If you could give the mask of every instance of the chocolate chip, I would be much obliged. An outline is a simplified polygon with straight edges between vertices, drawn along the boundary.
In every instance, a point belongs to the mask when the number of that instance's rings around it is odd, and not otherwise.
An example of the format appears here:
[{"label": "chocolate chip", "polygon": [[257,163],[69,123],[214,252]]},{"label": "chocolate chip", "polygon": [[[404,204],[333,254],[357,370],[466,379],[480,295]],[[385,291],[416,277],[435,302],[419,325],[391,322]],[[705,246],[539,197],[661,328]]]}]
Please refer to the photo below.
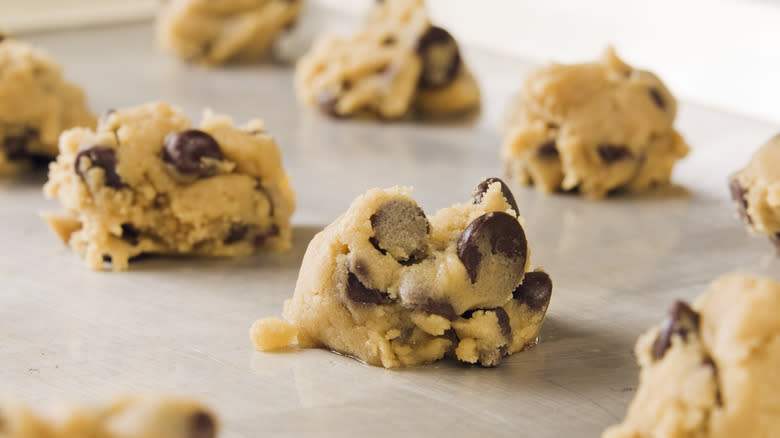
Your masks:
[{"label": "chocolate chip", "polygon": [[[116,154],[116,150],[110,147],[98,145],[95,145],[78,152],[74,164],[76,173],[86,182],[85,172],[91,168],[98,167],[104,170],[104,182],[107,187],[111,187],[117,189],[121,188],[123,184],[120,177],[116,171],[117,159]],[[84,168],[83,160],[89,160],[88,167]]]},{"label": "chocolate chip", "polygon": [[472,196],[473,203],[477,204],[481,203],[483,197],[491,184],[499,183],[503,197],[516,214],[519,212],[514,196],[508,186],[500,179],[495,177],[484,179],[475,189]]},{"label": "chocolate chip", "polygon": [[274,224],[265,232],[257,235],[254,240],[254,247],[261,247],[265,245],[268,239],[278,236],[280,234],[280,230],[276,224]]},{"label": "chocolate chip", "polygon": [[673,335],[678,335],[685,341],[687,341],[689,333],[698,333],[700,317],[688,304],[682,301],[676,301],[664,322],[661,324],[659,333],[652,347],[652,356],[655,360],[659,360],[663,358],[666,352],[671,346],[671,340]]},{"label": "chocolate chip", "polygon": [[401,198],[387,201],[371,216],[370,220],[374,235],[370,240],[375,247],[384,254],[388,253],[400,263],[405,264],[417,263],[427,256],[429,240],[430,224],[424,212],[413,200]]},{"label": "chocolate chip", "polygon": [[553,285],[551,279],[547,273],[540,271],[535,271],[526,273],[522,282],[513,293],[513,298],[525,304],[533,311],[540,311],[546,308],[550,302]]},{"label": "chocolate chip", "polygon": [[663,97],[661,93],[657,88],[651,87],[648,90],[651,97],[654,102],[659,108],[659,109],[664,110],[666,109],[666,105]]},{"label": "chocolate chip", "polygon": [[38,131],[33,128],[26,127],[20,134],[5,137],[3,141],[3,150],[8,160],[15,161],[31,158],[28,152],[28,145],[30,141],[38,137]]},{"label": "chocolate chip", "polygon": [[0,33],[0,42],[4,41],[6,38],[6,36],[5,35]]},{"label": "chocolate chip", "polygon": [[381,43],[383,46],[387,46],[394,45],[397,41],[395,37],[393,36],[388,36],[384,38]]},{"label": "chocolate chip", "polygon": [[358,259],[353,263],[352,267],[355,273],[360,276],[365,277],[370,276],[370,271],[368,265],[364,259]]},{"label": "chocolate chip", "polygon": [[537,156],[541,158],[555,158],[559,157],[559,152],[557,148],[556,142],[555,140],[551,140],[542,144],[537,150]]},{"label": "chocolate chip", "polygon": [[204,177],[212,174],[214,170],[213,165],[203,161],[204,159],[219,160],[223,160],[223,154],[217,142],[212,136],[205,132],[194,129],[190,129],[170,135],[166,138],[165,145],[163,151],[163,159],[175,167],[178,172],[187,175],[196,175],[200,177]]},{"label": "chocolate chip", "polygon": [[625,160],[633,158],[633,153],[627,147],[603,143],[597,146],[597,150],[602,160],[606,163],[612,163],[621,160]]},{"label": "chocolate chip", "polygon": [[200,411],[191,417],[188,438],[215,438],[217,435],[217,428],[215,420],[208,413]]},{"label": "chocolate chip", "polygon": [[522,227],[516,218],[506,213],[493,211],[485,214],[472,221],[461,234],[457,247],[458,256],[466,269],[472,283],[476,283],[480,272],[490,263],[491,259],[497,256],[504,258],[509,263],[500,263],[501,269],[505,269],[508,276],[517,276],[518,278],[511,287],[514,288],[521,276],[525,266],[527,254],[527,241]]},{"label": "chocolate chip", "polygon": [[738,213],[742,220],[748,224],[752,224],[752,218],[747,214],[748,203],[745,197],[746,192],[739,183],[735,177],[730,180],[729,186],[732,199],[737,203],[737,209]]},{"label": "chocolate chip", "polygon": [[512,338],[512,334],[510,322],[510,319],[506,311],[500,307],[496,307],[498,308],[488,309],[496,315],[498,322],[499,327],[503,336],[507,339],[508,342],[511,342]]},{"label": "chocolate chip", "polygon": [[456,319],[458,316],[450,302],[444,299],[438,299],[427,297],[422,301],[415,304],[416,308],[422,311],[442,316],[451,321]]},{"label": "chocolate chip", "polygon": [[324,91],[319,93],[317,97],[317,105],[321,112],[331,117],[336,118],[346,118],[346,116],[341,114],[337,111],[338,98],[334,92],[328,91]]},{"label": "chocolate chip", "polygon": [[140,233],[141,232],[130,223],[125,223],[121,225],[122,235],[121,234],[122,239],[134,246],[138,244]]},{"label": "chocolate chip", "polygon": [[375,289],[370,289],[363,284],[354,273],[350,272],[348,274],[346,293],[349,299],[354,302],[368,304],[374,304],[378,305],[390,303],[390,297],[385,293]]},{"label": "chocolate chip", "polygon": [[418,39],[415,50],[420,57],[422,62],[422,70],[418,84],[419,88],[430,89],[443,88],[454,81],[461,67],[461,58],[457,43],[450,33],[441,27],[432,26]]},{"label": "chocolate chip", "polygon": [[224,244],[229,245],[237,242],[243,239],[246,235],[249,229],[249,227],[245,224],[237,223],[232,225],[223,241]]}]

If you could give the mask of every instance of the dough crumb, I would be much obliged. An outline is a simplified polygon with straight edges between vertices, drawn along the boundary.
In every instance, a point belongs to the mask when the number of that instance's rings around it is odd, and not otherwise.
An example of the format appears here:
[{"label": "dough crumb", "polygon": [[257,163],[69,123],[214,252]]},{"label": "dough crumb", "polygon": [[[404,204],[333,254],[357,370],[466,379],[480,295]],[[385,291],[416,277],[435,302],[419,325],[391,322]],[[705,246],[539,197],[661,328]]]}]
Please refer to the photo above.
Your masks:
[{"label": "dough crumb", "polygon": [[279,318],[265,318],[255,321],[250,330],[250,337],[257,351],[266,351],[280,349],[297,343],[298,329],[295,325]]}]

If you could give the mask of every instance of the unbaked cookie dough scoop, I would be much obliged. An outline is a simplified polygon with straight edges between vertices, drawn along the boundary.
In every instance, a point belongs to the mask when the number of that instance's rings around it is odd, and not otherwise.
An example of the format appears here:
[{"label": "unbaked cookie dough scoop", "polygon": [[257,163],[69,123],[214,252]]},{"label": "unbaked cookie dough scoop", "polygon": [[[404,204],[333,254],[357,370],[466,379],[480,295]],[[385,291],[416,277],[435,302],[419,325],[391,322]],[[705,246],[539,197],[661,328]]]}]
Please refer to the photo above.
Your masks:
[{"label": "unbaked cookie dough scoop", "polygon": [[166,0],[159,8],[157,19],[157,38],[159,46],[187,61],[210,65],[217,65],[232,62],[243,62],[256,61],[265,56],[282,33],[295,24],[304,6],[304,0]]},{"label": "unbaked cookie dough scoop", "polygon": [[196,127],[179,110],[160,102],[108,112],[102,119],[96,131],[79,128],[65,132],[60,139],[61,154],[51,167],[44,191],[49,198],[58,198],[64,208],[63,212],[46,214],[45,219],[56,234],[86,260],[87,267],[102,270],[109,261],[114,270],[127,270],[129,260],[143,254],[192,255],[218,257],[247,256],[259,250],[283,251],[291,248],[292,229],[289,219],[295,208],[295,197],[287,174],[282,166],[280,150],[260,120],[253,120],[243,127],[235,126],[230,118],[206,111],[200,126]]},{"label": "unbaked cookie dough scoop", "polygon": [[773,138],[755,153],[746,167],[732,176],[730,180],[730,187],[731,195],[736,204],[740,216],[752,233],[767,235],[774,244],[780,255],[780,135]]},{"label": "unbaked cookie dough scoop", "polygon": [[683,302],[675,303],[665,321],[641,336],[636,344],[636,353],[641,367],[638,390],[623,422],[608,429],[603,438],[727,438],[740,437],[763,438],[776,437],[780,429],[780,320],[780,284],[770,279],[731,274],[717,279],[692,307]]},{"label": "unbaked cookie dough scoop", "polygon": [[0,32],[0,175],[15,173],[29,168],[34,162],[48,162],[58,155],[58,138],[64,130],[79,126],[94,127],[96,118],[88,110],[82,89],[64,79],[60,65],[47,53]]},{"label": "unbaked cookie dough scoop", "polygon": [[154,396],[125,396],[101,406],[85,406],[72,404],[57,406],[49,410],[31,409],[26,405],[16,402],[0,402],[0,438],[216,438],[218,434],[218,422],[211,410],[199,403],[188,399]]},{"label": "unbaked cookie dough scoop", "polygon": [[651,72],[635,69],[624,63],[610,47],[598,62],[569,65],[554,64],[535,71],[526,78],[521,92],[512,99],[508,108],[503,127],[504,137],[502,156],[506,175],[513,181],[525,185],[532,185],[542,192],[576,191],[589,198],[602,198],[616,191],[641,191],[670,182],[672,170],[676,162],[687,155],[689,147],[673,125],[677,110],[677,102],[661,80]]},{"label": "unbaked cookie dough scoop", "polygon": [[526,237],[514,198],[506,185],[498,178],[489,178],[477,187],[470,202],[443,209],[428,217],[410,195],[409,188],[374,189],[357,198],[346,212],[313,238],[304,257],[293,297],[285,303],[284,319],[265,319],[257,321],[250,332],[257,350],[270,350],[297,343],[302,348],[323,347],[357,358],[369,364],[388,368],[429,363],[448,356],[464,362],[496,367],[507,356],[535,345],[552,293],[551,279],[542,269],[530,270],[530,256]]},{"label": "unbaked cookie dough scoop", "polygon": [[329,35],[318,38],[309,53],[302,58],[297,65],[295,83],[298,96],[303,103],[333,117],[339,118],[364,116],[385,119],[396,119],[410,114],[422,116],[452,116],[466,113],[479,107],[480,94],[477,82],[466,66],[456,40],[448,31],[431,23],[423,0],[385,0],[376,4],[364,28],[350,39]]}]

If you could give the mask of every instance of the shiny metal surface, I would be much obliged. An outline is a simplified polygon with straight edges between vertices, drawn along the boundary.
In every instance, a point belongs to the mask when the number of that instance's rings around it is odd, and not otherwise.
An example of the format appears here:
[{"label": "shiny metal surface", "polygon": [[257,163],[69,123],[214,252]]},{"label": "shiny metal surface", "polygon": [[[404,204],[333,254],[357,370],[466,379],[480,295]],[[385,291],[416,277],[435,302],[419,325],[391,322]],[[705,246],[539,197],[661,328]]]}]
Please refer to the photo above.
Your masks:
[{"label": "shiny metal surface", "polygon": [[466,54],[485,91],[484,107],[478,120],[455,123],[387,123],[328,120],[300,108],[293,97],[291,69],[280,64],[208,70],[185,66],[154,50],[150,26],[136,25],[30,36],[31,40],[62,60],[68,77],[84,85],[96,112],[161,98],[178,104],[196,120],[205,105],[241,121],[260,116],[280,145],[298,197],[294,251],[284,255],[264,255],[234,260],[149,258],[132,264],[129,273],[92,273],[47,230],[37,213],[59,207],[41,196],[44,174],[0,181],[0,394],[34,402],[53,399],[101,400],[123,392],[150,391],[190,395],[210,404],[220,413],[225,437],[398,435],[580,437],[595,436],[622,417],[637,385],[637,369],[631,351],[636,336],[660,319],[675,298],[694,299],[717,274],[738,270],[777,275],[780,263],[766,240],[747,236],[727,199],[726,177],[778,128],[683,102],[678,124],[694,151],[676,170],[677,186],[645,195],[590,202],[571,196],[542,196],[526,188],[514,187],[532,248],[532,264],[545,266],[555,283],[551,307],[537,347],[509,358],[498,368],[484,369],[446,363],[394,371],[371,367],[322,350],[266,354],[254,352],[247,333],[255,318],[279,315],[283,300],[291,296],[302,255],[311,236],[345,210],[355,196],[374,186],[411,185],[420,204],[429,212],[467,199],[481,177],[499,174],[497,126],[503,106],[529,66],[524,62],[474,50]]}]

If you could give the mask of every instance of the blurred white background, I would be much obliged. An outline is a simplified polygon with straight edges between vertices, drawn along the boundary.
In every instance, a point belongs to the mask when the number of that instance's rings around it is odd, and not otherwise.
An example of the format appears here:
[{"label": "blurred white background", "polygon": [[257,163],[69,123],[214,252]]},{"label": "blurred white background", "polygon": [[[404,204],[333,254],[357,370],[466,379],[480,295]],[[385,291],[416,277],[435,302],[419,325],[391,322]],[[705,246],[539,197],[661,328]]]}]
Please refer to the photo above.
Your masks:
[{"label": "blurred white background", "polygon": [[[622,56],[635,66],[655,70],[680,98],[779,123],[780,121],[780,0],[657,0],[651,1],[627,0],[427,0],[436,22],[446,26],[464,43],[484,48],[509,52],[535,63],[587,61],[596,58],[607,44],[614,44]],[[51,27],[75,26],[110,20],[133,20],[149,18],[157,1],[151,0],[0,0],[0,26],[13,31],[28,31]],[[308,0],[361,15],[376,0]]]}]

